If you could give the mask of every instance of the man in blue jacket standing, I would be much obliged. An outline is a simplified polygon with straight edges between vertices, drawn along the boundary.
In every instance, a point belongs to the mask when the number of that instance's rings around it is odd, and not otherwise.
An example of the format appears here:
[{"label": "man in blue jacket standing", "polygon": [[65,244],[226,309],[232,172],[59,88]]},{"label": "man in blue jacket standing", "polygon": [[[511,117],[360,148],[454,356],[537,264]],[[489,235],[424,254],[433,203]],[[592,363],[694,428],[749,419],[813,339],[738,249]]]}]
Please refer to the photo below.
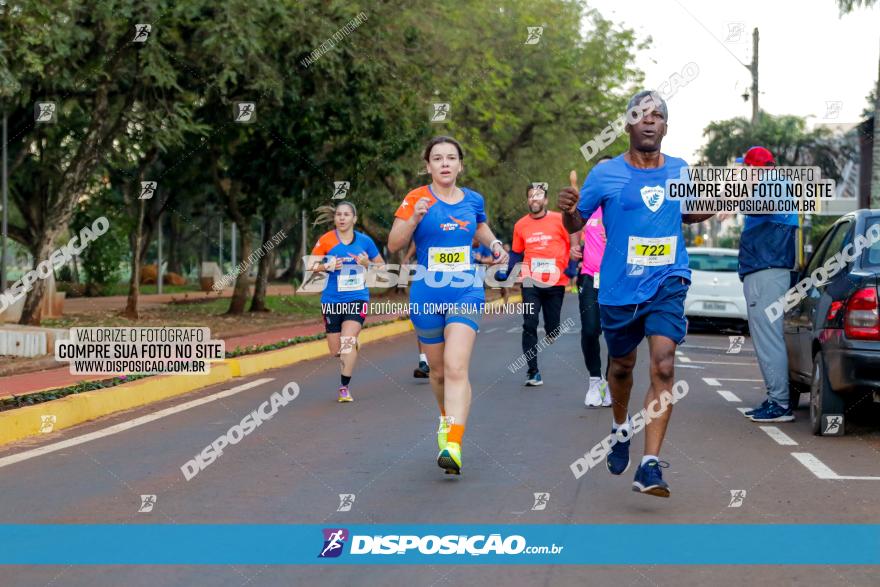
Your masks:
[{"label": "man in blue jacket standing", "polygon": [[[795,265],[796,237],[798,226],[797,213],[784,214],[746,215],[740,246],[738,272],[743,285],[747,306],[749,327],[761,372],[767,388],[767,397],[759,407],[745,412],[745,416],[756,422],[790,422],[794,420],[793,407],[789,402],[788,363],[783,334],[783,320],[770,320],[764,309],[783,296],[791,286],[791,276]],[[742,161],[747,166],[775,166],[773,154],[767,148],[756,146],[748,149]]]}]

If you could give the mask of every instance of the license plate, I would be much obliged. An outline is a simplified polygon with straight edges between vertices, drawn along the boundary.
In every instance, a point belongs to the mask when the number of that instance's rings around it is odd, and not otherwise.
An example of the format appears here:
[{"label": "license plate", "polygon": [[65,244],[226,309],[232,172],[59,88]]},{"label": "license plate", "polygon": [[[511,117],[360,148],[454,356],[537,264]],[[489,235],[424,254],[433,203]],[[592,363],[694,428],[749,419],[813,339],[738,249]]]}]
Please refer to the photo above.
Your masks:
[{"label": "license plate", "polygon": [[703,302],[703,309],[705,310],[720,311],[724,311],[726,308],[726,303],[720,302]]}]

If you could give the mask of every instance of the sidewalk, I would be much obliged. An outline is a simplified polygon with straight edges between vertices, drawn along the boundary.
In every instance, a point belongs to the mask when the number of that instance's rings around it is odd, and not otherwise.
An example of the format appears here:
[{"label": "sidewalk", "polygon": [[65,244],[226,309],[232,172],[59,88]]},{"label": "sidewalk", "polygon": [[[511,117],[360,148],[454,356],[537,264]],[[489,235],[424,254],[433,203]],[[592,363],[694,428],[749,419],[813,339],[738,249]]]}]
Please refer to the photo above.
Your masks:
[{"label": "sidewalk", "polygon": [[[218,298],[231,298],[234,289],[230,287],[218,292],[208,292],[194,291],[174,293],[140,295],[138,299],[138,306],[141,310],[166,304],[174,301],[211,299]],[[64,300],[64,313],[76,313],[86,311],[94,311],[98,309],[115,310],[121,310],[126,307],[127,295],[115,296],[68,298]],[[267,295],[275,296],[284,295],[294,295],[295,288],[291,285],[271,285],[267,285]],[[253,291],[253,286],[250,286],[249,298]]]},{"label": "sidewalk", "polygon": [[[0,377],[0,398],[73,385],[82,381],[97,381],[111,378],[114,376],[102,375],[72,375],[68,372],[70,367],[66,366],[40,371]],[[299,336],[309,336],[324,332],[323,322],[319,319],[311,323],[264,331],[258,333],[224,339],[227,352],[243,346],[270,344]],[[393,315],[380,315],[378,316],[368,316],[366,322],[373,323],[393,319],[397,317]]]}]

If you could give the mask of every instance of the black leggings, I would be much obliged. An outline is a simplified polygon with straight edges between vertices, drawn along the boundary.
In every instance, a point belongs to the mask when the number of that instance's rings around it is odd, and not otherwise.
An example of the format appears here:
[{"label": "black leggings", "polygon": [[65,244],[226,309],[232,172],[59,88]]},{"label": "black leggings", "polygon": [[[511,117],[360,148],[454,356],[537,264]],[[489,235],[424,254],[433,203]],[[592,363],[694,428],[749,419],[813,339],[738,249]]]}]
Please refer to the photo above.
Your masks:
[{"label": "black leggings", "polygon": [[538,372],[538,363],[535,351],[539,342],[537,331],[539,323],[539,315],[543,313],[545,333],[546,337],[559,337],[561,310],[565,295],[565,286],[540,287],[536,286],[528,286],[524,284],[522,288],[522,301],[526,305],[523,312],[524,323],[522,337],[522,346],[523,352],[527,357],[529,376]]},{"label": "black leggings", "polygon": [[599,337],[601,333],[601,328],[598,295],[599,290],[593,287],[593,277],[587,274],[581,274],[578,278],[578,294],[581,325],[581,347],[586,367],[592,377],[602,377]]}]

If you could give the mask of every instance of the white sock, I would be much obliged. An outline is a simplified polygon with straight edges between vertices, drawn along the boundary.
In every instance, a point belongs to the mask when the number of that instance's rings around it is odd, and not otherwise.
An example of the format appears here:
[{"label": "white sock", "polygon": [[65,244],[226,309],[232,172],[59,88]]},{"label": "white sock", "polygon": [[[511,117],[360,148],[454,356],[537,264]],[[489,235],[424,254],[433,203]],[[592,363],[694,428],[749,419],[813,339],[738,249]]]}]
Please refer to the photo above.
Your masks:
[{"label": "white sock", "polygon": [[617,424],[612,417],[612,432],[614,433],[619,430],[623,430],[627,439],[631,436],[630,420],[628,416],[626,420],[623,424]]},{"label": "white sock", "polygon": [[652,460],[657,461],[659,461],[658,457],[654,455],[644,455],[641,461],[641,466],[643,466],[648,462]]},{"label": "white sock", "polygon": [[426,354],[422,353],[420,353],[419,358],[420,362],[424,362],[427,363],[427,359]]}]

